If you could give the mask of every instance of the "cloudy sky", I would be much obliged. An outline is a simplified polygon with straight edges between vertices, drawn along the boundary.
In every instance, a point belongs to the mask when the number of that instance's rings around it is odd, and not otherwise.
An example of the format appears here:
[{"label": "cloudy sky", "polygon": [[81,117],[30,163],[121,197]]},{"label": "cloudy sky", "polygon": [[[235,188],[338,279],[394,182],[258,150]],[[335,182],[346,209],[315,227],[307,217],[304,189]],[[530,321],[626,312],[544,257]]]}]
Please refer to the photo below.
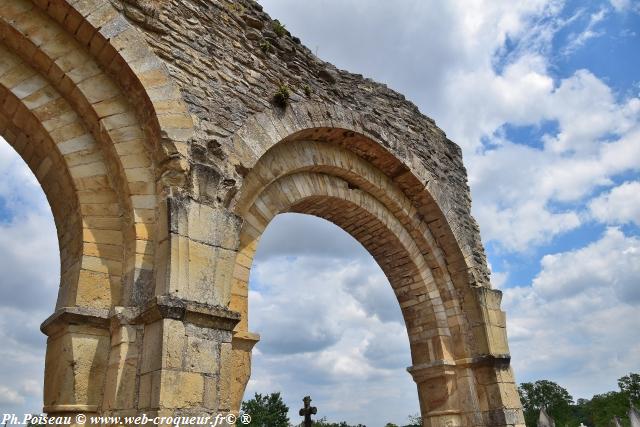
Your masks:
[{"label": "cloudy sky", "polygon": [[[411,99],[462,147],[474,199],[473,212],[479,222],[493,272],[492,284],[503,290],[513,364],[518,382],[551,379],[566,387],[575,399],[616,389],[616,379],[630,371],[640,372],[640,47],[640,4],[639,0],[582,1],[542,0],[512,1],[478,0],[434,1],[311,0],[262,0],[263,7],[323,58],[342,68],[382,81]],[[375,262],[354,240],[329,222],[299,215],[277,216],[263,237],[251,276],[251,329],[263,335],[254,354],[254,367],[248,393],[280,391],[296,413],[304,395],[311,394],[320,413],[331,419],[380,426],[389,421],[402,423],[419,410],[414,385],[404,368],[410,365],[407,337],[393,293]],[[58,271],[54,226],[45,201],[35,180],[5,142],[0,145],[0,343],[0,411],[38,411],[44,342],[36,327],[54,305]]]}]

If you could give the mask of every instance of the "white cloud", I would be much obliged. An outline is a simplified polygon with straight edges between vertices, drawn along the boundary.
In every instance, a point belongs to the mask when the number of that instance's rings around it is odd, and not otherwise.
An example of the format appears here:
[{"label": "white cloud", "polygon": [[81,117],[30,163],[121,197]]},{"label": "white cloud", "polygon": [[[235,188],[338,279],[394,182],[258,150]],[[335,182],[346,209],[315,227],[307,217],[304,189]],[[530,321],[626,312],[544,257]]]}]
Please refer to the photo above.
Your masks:
[{"label": "white cloud", "polygon": [[626,10],[631,7],[632,1],[633,0],[610,0],[611,5],[613,6],[616,11],[622,11]]},{"label": "white cloud", "polygon": [[586,27],[582,32],[575,34],[575,33],[570,36],[567,44],[563,50],[565,55],[569,55],[585,45],[588,40],[602,36],[605,32],[602,30],[597,30],[596,26],[603,21],[608,12],[607,8],[601,8],[600,10],[591,14]]},{"label": "white cloud", "polygon": [[0,404],[9,405],[23,404],[25,400],[23,396],[16,391],[9,388],[3,385],[0,385]]},{"label": "white cloud", "polygon": [[[433,117],[452,139],[462,146],[474,199],[474,208],[486,241],[491,239],[508,251],[525,252],[550,242],[554,237],[580,225],[581,205],[598,187],[611,185],[614,175],[640,168],[640,98],[620,99],[606,82],[587,70],[577,70],[558,81],[551,59],[556,36],[562,29],[566,32],[580,25],[587,25],[573,40],[574,49],[587,44],[605,25],[610,15],[606,6],[590,10],[585,6],[566,17],[565,2],[552,0],[501,2],[482,1],[418,2],[340,2],[327,0],[323,2],[264,1],[267,10],[282,21],[313,48],[320,45],[320,55],[352,71],[370,74],[406,94],[427,114]],[[516,149],[501,133],[502,126],[539,126],[544,123],[557,123],[557,130],[539,139],[539,150]],[[483,148],[482,139],[488,139],[495,148],[489,151]],[[556,208],[556,203],[572,202],[572,207]],[[325,22],[331,22],[336,31],[326,32]]]},{"label": "white cloud", "polygon": [[[609,86],[587,70],[578,70],[572,75],[555,83],[552,77],[548,58],[537,42],[526,40],[530,46],[521,46],[517,55],[499,72],[487,62],[478,61],[473,69],[459,68],[451,70],[443,90],[447,95],[439,108],[437,104],[433,110],[440,119],[440,124],[454,140],[463,146],[474,200],[474,212],[479,221],[485,241],[493,240],[506,250],[522,252],[551,241],[553,237],[580,226],[580,203],[600,186],[611,185],[613,176],[628,171],[638,171],[640,167],[640,99],[636,97],[619,101]],[[538,126],[545,122],[557,123],[558,132],[542,136],[538,149],[520,145],[505,138],[500,128],[507,123],[513,126]],[[489,150],[480,150],[482,138],[487,138],[495,146]],[[594,25],[605,17],[601,10],[590,17]],[[563,26],[565,22],[547,25],[547,31],[552,33]],[[553,208],[556,202],[574,202],[571,208]]]},{"label": "white cloud", "polygon": [[59,278],[59,258],[56,232],[50,208],[38,183],[26,165],[7,143],[0,138],[0,271],[2,275],[0,286],[0,340],[3,344],[0,350],[0,381],[3,385],[0,389],[0,413],[39,413],[42,408],[42,388],[46,337],[39,331],[39,326],[54,310]]},{"label": "white cloud", "polygon": [[564,253],[544,256],[541,261],[542,270],[533,281],[533,290],[542,297],[548,300],[567,297],[576,293],[586,291],[590,288],[605,288],[615,291],[619,301],[640,303],[640,239],[626,236],[618,229],[612,228],[607,230],[602,239],[581,249]]},{"label": "white cloud", "polygon": [[634,181],[630,182],[626,182],[601,195],[590,202],[589,207],[592,216],[600,221],[610,224],[618,224],[633,223],[640,226],[640,181]]},{"label": "white cloud", "polygon": [[36,210],[40,215],[50,210],[45,198],[42,197],[42,191],[35,177],[26,164],[6,141],[0,135],[0,197],[5,211],[13,211],[18,213],[22,210],[30,212]]},{"label": "white cloud", "polygon": [[[310,255],[334,258],[351,258],[361,256],[368,256],[359,243],[345,233],[341,233],[339,227],[327,221],[319,221],[314,216],[285,213],[275,217],[269,225],[269,232],[262,235],[255,258],[256,262],[264,262],[270,258],[284,255],[295,254],[299,256]],[[314,247],[308,243],[317,241],[325,241],[320,247]],[[304,238],[292,239],[291,236],[304,236]],[[327,234],[335,237],[330,240],[326,239]]]},{"label": "white cloud", "polygon": [[[559,131],[557,135],[543,137],[543,147],[535,148],[514,143],[497,136],[497,148],[473,153],[465,158],[469,167],[469,178],[474,197],[474,212],[479,221],[485,241],[494,240],[507,250],[522,251],[549,242],[554,236],[580,226],[581,207],[575,205],[570,208],[553,208],[554,203],[585,201],[599,187],[611,185],[613,177],[624,172],[640,170],[640,101],[637,97],[621,103],[616,103],[610,88],[590,73],[583,70],[562,81],[558,87],[547,94],[522,96],[533,100],[529,124],[514,112],[505,122],[536,125],[540,120],[552,120],[558,123]],[[502,121],[497,119],[489,128]]]},{"label": "white cloud", "polygon": [[637,2],[637,0],[610,0],[611,5],[612,5],[616,12],[622,12],[620,13],[631,12],[640,13],[640,3]]},{"label": "white cloud", "polygon": [[616,389],[615,379],[637,369],[640,350],[640,319],[637,315],[640,304],[640,241],[638,237],[624,235],[622,231],[611,227],[599,240],[579,249],[543,257],[542,268],[531,286],[504,289],[503,307],[508,314],[510,346],[518,381],[528,381],[543,378],[550,378],[566,387],[577,397],[590,398],[592,394]]},{"label": "white cloud", "polygon": [[[370,410],[373,404],[385,405],[385,421],[405,422],[408,415],[418,412],[415,385],[405,368],[411,364],[407,333],[395,295],[380,268],[359,244],[348,256],[339,250],[332,257],[329,250],[338,242],[355,241],[343,231],[319,218],[290,214],[278,217],[266,230],[263,241],[294,240],[276,255],[256,259],[251,273],[250,308],[250,329],[260,333],[261,339],[253,358],[252,376],[246,394],[251,397],[254,392],[282,391],[295,421],[298,399],[312,392],[315,403],[332,419],[376,425],[382,423],[380,412]],[[306,228],[295,229],[285,226],[289,223],[306,223]],[[302,246],[306,247],[305,255],[295,256]]]}]

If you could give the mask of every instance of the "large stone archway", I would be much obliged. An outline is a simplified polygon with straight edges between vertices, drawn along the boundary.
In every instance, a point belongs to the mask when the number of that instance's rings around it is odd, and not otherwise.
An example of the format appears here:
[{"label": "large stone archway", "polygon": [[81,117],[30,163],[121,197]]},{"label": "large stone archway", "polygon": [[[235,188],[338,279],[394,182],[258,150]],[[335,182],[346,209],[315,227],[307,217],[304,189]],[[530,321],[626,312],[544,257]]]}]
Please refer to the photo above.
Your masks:
[{"label": "large stone archway", "polygon": [[[497,426],[517,419],[519,403],[515,384],[510,370],[503,311],[499,309],[500,293],[484,287],[472,286],[473,280],[455,237],[445,225],[446,218],[427,189],[416,184],[417,180],[411,171],[377,143],[334,119],[334,124],[342,127],[315,127],[297,131],[279,142],[272,140],[261,141],[260,146],[268,147],[246,176],[240,192],[231,206],[243,220],[235,269],[230,307],[242,314],[242,319],[236,327],[233,341],[235,364],[234,407],[238,407],[250,372],[250,350],[259,338],[247,330],[248,306],[247,302],[249,270],[261,235],[272,218],[283,211],[315,215],[331,221],[349,233],[369,251],[388,278],[400,305],[408,331],[413,365],[408,369],[417,385],[422,414],[427,425],[482,425],[484,419]],[[366,153],[365,159],[356,153]]]},{"label": "large stone archway", "polygon": [[[52,207],[59,238],[62,270],[58,303],[41,328],[48,337],[45,377],[44,410],[50,414],[155,415],[212,414],[237,411],[250,371],[250,354],[258,335],[248,331],[247,285],[252,257],[261,234],[271,218],[281,212],[302,212],[326,218],[346,230],[365,246],[387,274],[403,313],[409,336],[413,366],[408,369],[417,384],[425,425],[523,425],[522,414],[509,363],[504,314],[500,309],[500,291],[492,290],[478,228],[470,213],[470,199],[460,149],[401,95],[362,77],[337,70],[319,60],[289,35],[279,37],[270,30],[271,20],[253,0],[239,2],[182,0],[147,2],[135,0],[5,0],[0,8],[0,132],[33,169]],[[284,108],[272,102],[273,94],[285,83],[292,95]],[[259,47],[264,39],[270,41],[273,51]]]}]

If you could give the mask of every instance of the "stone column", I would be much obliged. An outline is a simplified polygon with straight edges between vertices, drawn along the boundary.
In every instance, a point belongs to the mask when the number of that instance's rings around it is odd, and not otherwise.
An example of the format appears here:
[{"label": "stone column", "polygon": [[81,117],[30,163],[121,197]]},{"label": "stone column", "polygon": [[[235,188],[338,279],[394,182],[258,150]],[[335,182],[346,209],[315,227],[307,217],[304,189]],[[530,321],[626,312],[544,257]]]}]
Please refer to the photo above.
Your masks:
[{"label": "stone column", "polygon": [[135,323],[135,318],[139,314],[137,308],[127,307],[115,307],[110,314],[111,334],[111,345],[104,389],[104,396],[101,413],[105,415],[120,416],[132,416],[137,415],[138,374],[143,333],[143,326]]},{"label": "stone column", "polygon": [[408,369],[417,385],[421,411],[424,427],[460,427],[464,425],[459,405],[458,392],[455,363],[451,361],[442,360],[413,366]]},{"label": "stone column", "polygon": [[500,308],[502,296],[501,291],[478,286],[476,290],[480,318],[473,321],[473,330],[476,343],[476,354],[472,359],[463,361],[459,364],[472,368],[476,381],[476,386],[481,410],[485,425],[492,426],[524,426],[524,418],[515,381],[510,365],[510,358],[506,330],[506,314]]},{"label": "stone column", "polygon": [[232,343],[233,360],[232,364],[231,379],[232,383],[231,388],[231,410],[235,412],[240,410],[241,405],[245,390],[251,374],[251,358],[252,350],[255,345],[260,339],[259,335],[251,332],[241,331],[236,331],[233,336]]},{"label": "stone column", "polygon": [[110,344],[110,336],[108,314],[107,310],[78,307],[71,307],[58,310],[42,324],[41,331],[48,336],[45,364],[44,403],[43,411],[50,416],[72,417],[72,425],[76,425],[75,418],[79,413],[88,416],[95,415],[101,410]]},{"label": "stone column", "polygon": [[224,308],[186,300],[171,296],[160,296],[153,299],[140,316],[139,321],[144,324],[144,333],[140,374],[139,411],[150,416],[213,415],[230,412],[231,408],[231,369],[232,351],[231,342],[233,329],[239,320],[239,314]]},{"label": "stone column", "polygon": [[524,415],[522,411],[517,388],[510,365],[510,356],[499,357],[487,356],[473,362],[473,367],[484,424],[488,426],[505,427],[524,426]]},{"label": "stone column", "polygon": [[160,212],[160,224],[168,224],[167,228],[159,232],[154,295],[144,306],[136,322],[142,325],[142,342],[138,400],[138,411],[149,416],[195,416],[224,414],[232,411],[233,401],[232,382],[233,360],[232,338],[234,328],[240,320],[240,314],[230,309],[231,283],[238,242],[239,219],[223,207],[215,207],[215,203],[205,204],[175,190],[167,199]]}]

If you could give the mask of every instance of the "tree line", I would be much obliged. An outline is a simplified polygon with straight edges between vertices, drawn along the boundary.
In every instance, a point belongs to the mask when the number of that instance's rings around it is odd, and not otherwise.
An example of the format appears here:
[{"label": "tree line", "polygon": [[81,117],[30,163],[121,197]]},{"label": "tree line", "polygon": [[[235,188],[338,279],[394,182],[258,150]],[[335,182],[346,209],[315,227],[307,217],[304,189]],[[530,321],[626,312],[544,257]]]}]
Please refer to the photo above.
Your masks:
[{"label": "tree line", "polygon": [[[619,390],[595,395],[590,399],[578,399],[576,402],[566,389],[554,382],[546,380],[522,383],[518,388],[525,415],[526,427],[536,427],[539,414],[542,407],[546,408],[548,414],[554,419],[557,427],[577,427],[583,424],[589,427],[609,427],[614,417],[618,417],[624,427],[629,427],[628,411],[631,405],[640,407],[640,374],[631,373],[618,379]],[[253,398],[242,403],[242,411],[251,415],[252,420],[250,425],[256,427],[300,427],[302,423],[292,424],[288,417],[289,408],[283,401],[279,392],[266,395],[256,393]],[[367,427],[362,424],[351,425],[344,421],[332,422],[323,417],[313,421],[313,425],[319,427]],[[402,425],[387,423],[384,427],[422,427],[420,415],[408,416],[408,424]]]},{"label": "tree line", "polygon": [[577,427],[582,423],[589,427],[609,427],[614,417],[618,417],[624,427],[630,426],[628,412],[631,405],[640,406],[640,374],[631,373],[618,379],[619,390],[594,395],[591,399],[579,399],[574,402],[573,398],[565,388],[551,381],[543,380],[521,384],[518,389],[523,407],[527,427],[536,427],[540,409],[545,406],[548,414],[554,419],[557,427]]}]

